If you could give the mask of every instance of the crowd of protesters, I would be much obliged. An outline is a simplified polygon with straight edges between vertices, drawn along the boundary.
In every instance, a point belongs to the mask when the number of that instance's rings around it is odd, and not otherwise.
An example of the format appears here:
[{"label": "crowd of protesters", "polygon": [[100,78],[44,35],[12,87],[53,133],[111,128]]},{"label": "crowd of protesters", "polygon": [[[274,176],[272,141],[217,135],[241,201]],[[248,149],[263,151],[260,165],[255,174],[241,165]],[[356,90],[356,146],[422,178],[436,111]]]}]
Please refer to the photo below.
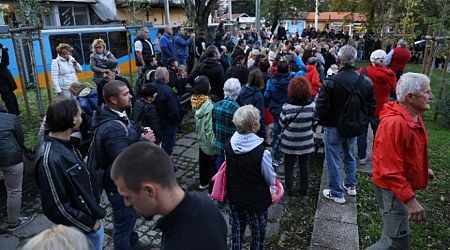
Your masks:
[{"label": "crowd of protesters", "polygon": [[[104,208],[100,204],[100,194],[104,191],[112,207],[114,228],[113,233],[114,249],[132,249],[139,245],[138,234],[133,230],[139,213],[149,220],[155,215],[164,215],[158,226],[163,232],[162,249],[226,249],[226,225],[217,208],[204,193],[183,191],[177,184],[173,173],[177,170],[171,158],[177,134],[186,111],[183,107],[187,93],[194,116],[199,145],[199,189],[211,193],[215,184],[211,180],[216,173],[222,173],[230,209],[231,249],[241,249],[246,224],[252,229],[251,249],[263,249],[269,207],[272,203],[277,174],[284,174],[287,196],[298,196],[306,203],[309,193],[309,160],[315,149],[314,135],[317,124],[324,126],[324,146],[329,175],[329,188],[322,190],[323,196],[337,203],[346,203],[345,194],[357,196],[356,161],[354,150],[357,144],[359,164],[367,164],[367,130],[370,123],[375,136],[374,181],[377,186],[377,199],[384,199],[393,193],[406,212],[422,218],[413,194],[415,190],[426,187],[425,177],[407,173],[403,191],[390,180],[386,164],[381,156],[394,147],[385,145],[386,130],[392,127],[401,136],[411,119],[404,117],[413,114],[411,133],[423,139],[424,126],[419,114],[428,108],[427,103],[432,97],[427,79],[407,74],[403,77],[404,69],[411,56],[403,38],[389,54],[381,49],[381,41],[370,36],[350,37],[340,32],[306,29],[300,34],[290,34],[281,26],[256,30],[251,28],[226,30],[221,23],[214,34],[190,34],[182,27],[174,36],[172,27],[166,27],[155,43],[149,40],[147,27],[142,28],[134,44],[139,79],[134,89],[120,74],[117,60],[100,38],[93,41],[90,59],[94,84],[77,82],[76,72],[81,70],[79,63],[71,56],[72,47],[64,43],[57,46],[58,57],[52,61],[52,80],[56,94],[63,96],[48,107],[36,164],[37,179],[42,192],[43,212],[52,222],[78,228],[86,235],[94,249],[102,249]],[[7,196],[14,200],[7,211],[10,230],[27,221],[18,217],[20,197],[10,189]],[[80,155],[71,134],[84,129],[82,136],[93,138],[85,159]],[[342,121],[354,92],[359,94],[357,117]],[[396,178],[402,178],[409,166],[395,158]],[[22,171],[22,162],[15,160],[0,168],[4,171]],[[17,134],[17,152],[23,143],[19,126],[11,121],[10,133]],[[426,159],[426,145],[414,147],[415,158]],[[428,173],[426,161],[413,164],[415,173]],[[385,104],[396,95],[400,94],[400,103],[386,111]],[[369,58],[371,67],[356,69],[355,62]],[[391,236],[383,231],[383,238],[407,237],[409,233]],[[385,228],[391,228],[390,217],[383,215]],[[401,116],[406,120],[397,125],[393,115]],[[294,178],[294,165],[300,168],[299,178]],[[341,161],[345,170],[345,179],[340,176]],[[377,127],[380,123],[383,133],[378,137]],[[354,120],[358,123],[355,129],[348,128]],[[398,152],[398,158],[407,157]],[[13,186],[20,186],[16,179]]]}]

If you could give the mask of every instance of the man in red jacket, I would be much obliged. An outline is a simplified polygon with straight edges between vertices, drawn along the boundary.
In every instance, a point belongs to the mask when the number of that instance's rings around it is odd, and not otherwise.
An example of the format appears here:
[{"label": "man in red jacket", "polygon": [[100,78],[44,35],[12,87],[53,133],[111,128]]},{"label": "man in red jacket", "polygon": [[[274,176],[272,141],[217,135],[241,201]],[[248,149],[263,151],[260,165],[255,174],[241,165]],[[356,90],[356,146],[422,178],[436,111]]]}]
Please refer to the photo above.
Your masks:
[{"label": "man in red jacket", "polygon": [[393,70],[396,74],[396,80],[398,81],[402,74],[403,74],[406,64],[410,61],[411,57],[411,53],[409,49],[405,47],[407,46],[405,39],[400,39],[397,43],[397,47],[391,50],[388,54],[386,60],[386,65],[387,65],[389,69]]},{"label": "man in red jacket", "polygon": [[406,73],[399,80],[396,90],[399,103],[386,103],[380,115],[380,123],[376,134],[373,152],[373,173],[372,180],[375,185],[375,194],[383,221],[383,230],[380,240],[367,249],[408,249],[410,230],[409,221],[423,221],[425,217],[424,209],[415,197],[415,191],[426,188],[428,180],[435,177],[433,171],[428,168],[428,157],[427,153],[428,141],[421,113],[430,109],[430,104],[433,97],[431,91],[429,78],[423,74],[413,73]]}]

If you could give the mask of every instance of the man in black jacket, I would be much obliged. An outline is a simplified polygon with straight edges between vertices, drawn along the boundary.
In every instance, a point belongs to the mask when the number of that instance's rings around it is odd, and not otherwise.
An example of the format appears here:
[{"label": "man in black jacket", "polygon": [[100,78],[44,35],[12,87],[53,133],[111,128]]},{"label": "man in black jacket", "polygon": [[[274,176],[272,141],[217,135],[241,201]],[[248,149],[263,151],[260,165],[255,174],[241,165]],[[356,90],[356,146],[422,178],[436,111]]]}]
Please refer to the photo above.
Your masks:
[{"label": "man in black jacket", "polygon": [[178,125],[181,124],[181,113],[180,105],[175,93],[168,84],[170,75],[166,67],[158,67],[155,72],[155,79],[152,84],[156,87],[158,94],[155,99],[155,104],[159,119],[162,136],[162,147],[166,152],[167,154],[171,155],[173,150],[174,145],[176,140],[176,133]]},{"label": "man in black jacket", "polygon": [[188,84],[189,82],[192,86],[196,77],[200,75],[204,75],[208,77],[211,85],[211,89],[210,93],[211,95],[211,99],[215,102],[222,100],[224,96],[223,89],[225,78],[224,69],[222,65],[219,61],[220,57],[220,53],[217,47],[213,45],[209,45],[205,53],[205,58],[191,73],[188,78]]},{"label": "man in black jacket", "polygon": [[112,166],[111,175],[127,205],[134,208],[138,214],[149,220],[155,215],[163,215],[156,225],[162,232],[161,249],[204,249],[225,250],[227,246],[227,226],[223,217],[210,198],[203,193],[184,191],[178,184],[173,169],[173,164],[169,156],[159,147],[153,144],[137,143],[128,148],[116,158]]},{"label": "man in black jacket", "polygon": [[137,243],[138,239],[137,233],[133,231],[137,217],[132,208],[127,207],[124,203],[123,197],[118,192],[116,186],[110,177],[110,169],[113,162],[118,155],[130,145],[140,140],[147,141],[154,141],[154,135],[152,132],[144,134],[141,128],[130,121],[125,111],[131,107],[131,94],[126,84],[117,80],[112,80],[105,85],[103,89],[103,94],[105,103],[99,115],[97,115],[93,125],[95,129],[94,142],[95,153],[97,164],[100,168],[104,169],[105,173],[103,178],[105,191],[112,206],[114,228],[113,235],[114,249],[131,249]]},{"label": "man in black jacket", "polygon": [[[369,78],[365,77],[362,81],[358,83],[359,74],[354,66],[356,61],[357,55],[356,49],[348,45],[341,47],[338,53],[338,58],[340,69],[338,73],[329,79],[324,81],[323,88],[320,89],[316,107],[319,118],[319,123],[324,126],[325,158],[327,164],[329,175],[329,189],[323,189],[323,195],[327,198],[339,203],[345,203],[344,193],[345,189],[349,195],[356,196],[356,187],[357,183],[356,176],[356,161],[354,155],[354,148],[357,137],[345,138],[337,131],[337,121],[343,110],[345,102],[351,95],[348,89],[355,87],[360,91],[360,109],[363,120],[367,127],[368,117],[375,112],[375,102],[373,86]],[[345,180],[342,184],[340,173],[340,163],[342,159],[345,171]]]}]

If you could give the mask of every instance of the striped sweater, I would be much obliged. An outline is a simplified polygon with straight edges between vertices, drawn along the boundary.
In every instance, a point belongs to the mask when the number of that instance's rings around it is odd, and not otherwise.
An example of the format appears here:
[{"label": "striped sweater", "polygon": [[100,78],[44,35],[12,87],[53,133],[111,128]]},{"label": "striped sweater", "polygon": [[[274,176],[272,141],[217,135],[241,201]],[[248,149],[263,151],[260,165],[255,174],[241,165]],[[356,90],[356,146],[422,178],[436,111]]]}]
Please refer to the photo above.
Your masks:
[{"label": "striped sweater", "polygon": [[300,106],[289,103],[285,103],[282,107],[282,111],[280,115],[280,126],[284,130],[281,135],[281,151],[286,154],[301,155],[311,153],[314,151],[314,144],[312,127],[315,115],[315,103],[313,102],[304,106]]}]

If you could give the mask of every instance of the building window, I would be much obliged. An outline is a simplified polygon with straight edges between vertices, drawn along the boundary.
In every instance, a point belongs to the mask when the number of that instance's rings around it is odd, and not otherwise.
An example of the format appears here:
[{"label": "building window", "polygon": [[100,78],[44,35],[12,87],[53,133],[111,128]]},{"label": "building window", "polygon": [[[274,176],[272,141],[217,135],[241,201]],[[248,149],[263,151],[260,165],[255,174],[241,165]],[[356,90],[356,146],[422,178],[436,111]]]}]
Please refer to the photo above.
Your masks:
[{"label": "building window", "polygon": [[89,19],[89,11],[88,7],[84,6],[58,6],[59,17],[61,26],[73,26],[84,25],[88,25],[90,24]]},{"label": "building window", "polygon": [[111,32],[107,35],[109,35],[109,45],[110,51],[114,54],[116,58],[119,58],[127,55],[131,53],[131,47],[129,52],[128,50],[127,52],[127,39],[130,39],[125,31],[122,31],[118,32]]},{"label": "building window", "polygon": [[73,47],[72,55],[77,61],[81,63],[84,62],[83,57],[82,46],[79,34],[66,34],[62,35],[50,35],[49,37],[50,43],[50,47],[52,51],[52,58],[56,58],[57,55],[56,48],[60,43],[66,43]]}]

